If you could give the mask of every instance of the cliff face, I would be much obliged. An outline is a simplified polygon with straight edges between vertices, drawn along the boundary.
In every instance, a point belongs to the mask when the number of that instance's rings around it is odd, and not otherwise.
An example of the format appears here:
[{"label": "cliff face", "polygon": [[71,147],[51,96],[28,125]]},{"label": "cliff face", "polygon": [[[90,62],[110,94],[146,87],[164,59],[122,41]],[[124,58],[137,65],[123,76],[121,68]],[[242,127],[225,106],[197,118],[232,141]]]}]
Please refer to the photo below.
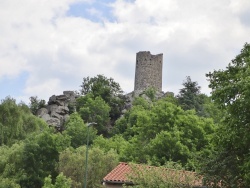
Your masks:
[{"label": "cliff face", "polygon": [[59,130],[61,130],[65,121],[69,118],[69,115],[70,111],[74,111],[74,108],[78,95],[74,93],[76,92],[70,91],[65,91],[64,90],[63,95],[54,95],[49,98],[48,105],[47,104],[46,108],[42,108],[38,110],[37,115],[39,117],[46,121],[46,123],[50,126],[52,126]]}]

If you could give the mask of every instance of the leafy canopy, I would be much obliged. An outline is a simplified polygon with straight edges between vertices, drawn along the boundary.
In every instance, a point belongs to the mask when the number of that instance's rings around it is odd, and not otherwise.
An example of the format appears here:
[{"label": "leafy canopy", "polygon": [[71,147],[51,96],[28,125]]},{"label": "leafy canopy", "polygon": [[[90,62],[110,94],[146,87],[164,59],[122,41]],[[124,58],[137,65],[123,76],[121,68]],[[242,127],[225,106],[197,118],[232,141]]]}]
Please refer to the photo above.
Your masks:
[{"label": "leafy canopy", "polygon": [[88,77],[84,78],[81,87],[81,94],[85,95],[90,94],[91,94],[93,99],[97,97],[101,97],[110,107],[111,108],[110,115],[111,120],[115,121],[120,116],[123,105],[124,107],[125,100],[123,94],[123,92],[119,84],[120,83],[115,82],[113,78],[108,78],[102,75],[98,75],[95,77],[91,77],[93,78]]},{"label": "leafy canopy", "polygon": [[83,78],[83,82],[81,86],[82,87],[81,92],[84,95],[91,93],[96,97],[96,96],[100,96],[106,101],[108,101],[111,96],[111,95],[118,96],[118,95],[123,93],[121,89],[119,84],[116,82],[115,82],[113,78],[108,78],[102,75],[98,75],[95,77],[91,78],[89,77]]},{"label": "leafy canopy", "polygon": [[87,94],[87,95],[79,97],[77,100],[78,104],[82,104],[77,106],[77,108],[80,115],[84,122],[94,122],[98,124],[94,127],[97,128],[99,134],[104,134],[106,135],[108,131],[107,130],[106,125],[109,123],[110,119],[109,114],[110,110],[111,110],[109,105],[99,96],[98,96],[94,98],[93,95],[89,94]]},{"label": "leafy canopy", "polygon": [[188,168],[193,169],[196,167],[193,161],[193,155],[197,154],[198,155],[209,145],[211,134],[213,134],[214,128],[213,120],[200,117],[197,116],[194,111],[185,111],[172,102],[172,99],[165,98],[146,105],[144,99],[137,100],[136,104],[123,116],[117,121],[115,127],[117,132],[123,135],[128,141],[125,148],[122,150],[126,161],[132,161],[142,163],[146,163],[148,162],[154,165],[162,165],[171,160],[175,162],[179,162]]},{"label": "leafy canopy", "polygon": [[214,72],[210,72],[206,75],[209,79],[210,83],[209,87],[212,89],[212,98],[220,108],[225,110],[226,114],[223,123],[218,129],[215,141],[216,150],[213,156],[211,156],[209,161],[204,170],[208,175],[214,179],[221,180],[225,186],[240,187],[245,187],[250,184],[250,137],[249,133],[250,125],[250,117],[249,113],[250,105],[250,44],[246,43],[240,54],[236,56],[226,68],[225,70],[215,70]]},{"label": "leafy canopy", "polygon": [[[114,150],[110,150],[106,152],[98,147],[92,147],[89,149],[88,164],[88,173],[87,184],[89,188],[100,188],[104,186],[100,184],[103,178],[103,177],[113,169],[118,163],[118,156]],[[71,178],[72,182],[72,187],[78,188],[82,188],[84,183],[84,174],[86,166],[85,162],[86,150],[85,145],[75,149],[69,148],[60,153],[59,162],[59,171],[63,173],[66,177]]]},{"label": "leafy canopy", "polygon": [[[71,114],[69,119],[66,123],[65,125],[65,129],[63,132],[64,137],[69,136],[71,141],[71,146],[74,148],[76,148],[86,144],[87,140],[87,125],[85,124],[84,123],[80,116],[77,112],[73,112],[75,113]],[[89,135],[90,144],[92,144],[93,139],[95,138],[97,133],[96,129],[91,126],[90,128]]]},{"label": "leafy canopy", "polygon": [[24,103],[16,104],[16,100],[9,97],[8,97],[0,102],[0,145],[10,145],[18,141],[18,140],[22,140],[24,139],[30,134],[34,132],[37,132],[44,129],[44,128],[48,126],[39,118],[33,115],[30,111],[27,105],[23,104]]}]

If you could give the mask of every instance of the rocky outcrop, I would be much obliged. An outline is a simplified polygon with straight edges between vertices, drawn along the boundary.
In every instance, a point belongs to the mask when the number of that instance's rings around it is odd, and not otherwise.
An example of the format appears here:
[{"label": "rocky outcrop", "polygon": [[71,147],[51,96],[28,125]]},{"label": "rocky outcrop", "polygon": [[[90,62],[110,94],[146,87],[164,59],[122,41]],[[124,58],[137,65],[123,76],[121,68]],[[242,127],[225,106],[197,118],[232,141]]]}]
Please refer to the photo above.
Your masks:
[{"label": "rocky outcrop", "polygon": [[56,128],[60,130],[62,129],[64,123],[69,117],[70,112],[74,111],[76,100],[78,97],[78,96],[75,92],[71,91],[65,91],[64,90],[63,95],[54,95],[49,98],[48,105],[44,108],[39,109],[37,113],[37,116],[43,119],[47,124]]}]

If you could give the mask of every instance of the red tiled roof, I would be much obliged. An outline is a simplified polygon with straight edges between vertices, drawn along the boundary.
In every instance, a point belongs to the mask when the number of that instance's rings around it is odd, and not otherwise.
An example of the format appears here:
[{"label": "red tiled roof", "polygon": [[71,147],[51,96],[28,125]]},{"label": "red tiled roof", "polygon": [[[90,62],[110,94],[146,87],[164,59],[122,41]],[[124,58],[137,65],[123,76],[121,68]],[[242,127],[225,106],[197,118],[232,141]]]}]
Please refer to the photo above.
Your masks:
[{"label": "red tiled roof", "polygon": [[[159,170],[163,174],[163,178],[165,173],[168,177],[178,178],[179,183],[180,182],[184,182],[188,176],[188,179],[192,179],[190,183],[194,186],[201,186],[202,184],[202,177],[197,177],[196,173],[194,172],[189,171],[179,170],[164,168],[163,169],[159,167],[143,165],[136,164],[136,168],[140,170],[138,171],[146,171],[142,169],[153,169],[159,172]],[[131,169],[131,165],[124,162],[122,162],[117,166],[109,173],[103,178],[103,182],[118,183],[125,184],[123,183],[129,184],[133,184],[133,182],[128,178],[129,174],[131,176],[133,170]]]},{"label": "red tiled roof", "polygon": [[111,172],[106,175],[103,179],[104,182],[108,182],[121,183],[126,183],[128,182],[133,183],[127,179],[127,173],[128,175],[131,171],[131,170],[130,166],[127,163],[121,162],[118,166],[114,168]]}]

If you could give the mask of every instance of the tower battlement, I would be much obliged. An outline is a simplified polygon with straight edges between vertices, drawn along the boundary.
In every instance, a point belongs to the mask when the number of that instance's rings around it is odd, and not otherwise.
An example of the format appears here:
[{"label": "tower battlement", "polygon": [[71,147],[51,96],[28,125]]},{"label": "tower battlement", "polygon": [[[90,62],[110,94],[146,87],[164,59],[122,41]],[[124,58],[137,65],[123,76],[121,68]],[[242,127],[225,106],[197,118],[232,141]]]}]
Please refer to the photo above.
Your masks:
[{"label": "tower battlement", "polygon": [[163,54],[152,55],[149,51],[141,51],[136,54],[136,62],[135,77],[134,92],[137,93],[144,91],[149,88],[153,88],[160,92],[162,91],[162,76],[163,58]]}]

